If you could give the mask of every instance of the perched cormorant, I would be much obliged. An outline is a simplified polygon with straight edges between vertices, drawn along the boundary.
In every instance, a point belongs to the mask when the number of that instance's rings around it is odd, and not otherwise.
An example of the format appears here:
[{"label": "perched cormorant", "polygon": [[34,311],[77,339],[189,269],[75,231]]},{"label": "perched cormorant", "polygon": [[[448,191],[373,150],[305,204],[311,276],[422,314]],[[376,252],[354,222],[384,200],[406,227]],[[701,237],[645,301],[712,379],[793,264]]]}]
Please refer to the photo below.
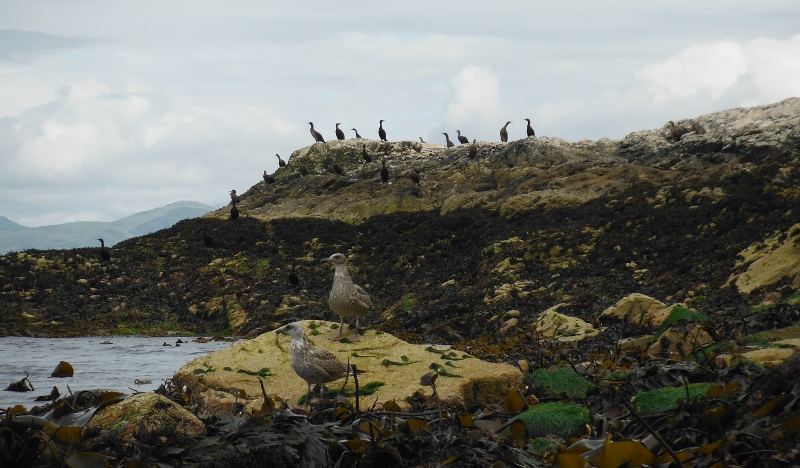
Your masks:
[{"label": "perched cormorant", "polygon": [[382,183],[387,183],[389,179],[389,172],[385,164],[385,160],[382,160],[382,168],[380,172],[381,176]]},{"label": "perched cormorant", "polygon": [[426,143],[423,139],[422,137],[419,137],[421,143],[424,143],[422,144]]},{"label": "perched cormorant", "polygon": [[206,246],[211,247],[215,247],[215,243],[212,237],[206,232],[206,228],[204,226],[203,231],[203,240]]},{"label": "perched cormorant", "polygon": [[458,139],[461,144],[465,144],[469,143],[469,141],[467,137],[462,135],[461,134],[460,130],[457,130],[458,135]]},{"label": "perched cormorant", "polygon": [[305,177],[309,175],[309,172],[305,165],[301,164],[298,165],[298,170],[303,177]]},{"label": "perched cormorant", "polygon": [[421,187],[419,175],[416,169],[411,169],[408,174],[411,181]]},{"label": "perched cormorant", "polygon": [[364,161],[368,163],[372,162],[372,158],[371,157],[368,153],[366,149],[366,144],[362,145],[362,150],[361,154]]},{"label": "perched cormorant", "polygon": [[351,128],[355,133],[356,134],[355,138],[358,139],[363,139],[362,137],[355,128]]},{"label": "perched cormorant", "polygon": [[239,217],[239,211],[237,207],[236,206],[236,201],[232,201],[232,207],[230,211],[230,219],[238,219]]},{"label": "perched cormorant", "polygon": [[474,139],[469,149],[469,156],[470,160],[475,158],[477,154],[477,150],[476,139]]},{"label": "perched cormorant", "polygon": [[508,136],[507,127],[511,122],[512,121],[507,121],[507,123],[501,128],[500,133],[501,142],[507,142],[508,140]]},{"label": "perched cormorant", "polygon": [[324,143],[325,141],[323,137],[319,132],[314,129],[314,125],[313,122],[308,122],[310,125],[310,132],[312,136],[315,140],[315,142],[320,142]]},{"label": "perched cormorant", "polygon": [[378,129],[379,136],[381,141],[387,141],[386,134],[385,130],[383,129],[382,124],[384,120],[380,120],[379,123],[379,131]]},{"label": "perched cormorant", "polygon": [[527,121],[526,133],[527,132],[527,137],[534,136],[535,136],[535,132],[531,125],[530,120],[529,118],[528,118],[523,119]]},{"label": "perched cormorant", "polygon": [[263,177],[265,184],[274,184],[275,182],[275,180],[273,176],[269,174],[268,174],[266,170],[264,170]]},{"label": "perched cormorant", "polygon": [[341,125],[341,123],[336,123],[335,126],[336,127],[335,132],[336,136],[338,140],[344,140],[345,138],[344,132],[339,128],[339,125]]},{"label": "perched cormorant", "polygon": [[286,166],[286,162],[279,156],[279,154],[274,155],[278,158],[279,167],[283,167]]},{"label": "perched cormorant", "polygon": [[453,147],[454,145],[454,144],[449,138],[448,134],[443,132],[443,136],[444,134],[446,138],[446,144],[447,148]]},{"label": "perched cormorant", "polygon": [[298,275],[296,273],[296,264],[293,260],[291,267],[287,276],[288,280],[291,285],[296,286],[300,283]]},{"label": "perched cormorant", "polygon": [[230,192],[231,201],[237,203],[241,201],[239,196],[236,194],[236,190],[234,189],[233,188]]},{"label": "perched cormorant", "polygon": [[681,136],[679,132],[677,127],[673,121],[669,121],[668,123],[669,127],[670,137],[673,142],[675,142],[679,141]]},{"label": "perched cormorant", "polygon": [[109,262],[110,260],[110,251],[105,247],[104,243],[104,239],[100,238],[97,240],[99,240],[101,244],[100,255],[103,261]]},{"label": "perched cormorant", "polygon": [[333,172],[341,176],[345,176],[345,174],[341,167],[336,163],[333,163],[332,168]]}]

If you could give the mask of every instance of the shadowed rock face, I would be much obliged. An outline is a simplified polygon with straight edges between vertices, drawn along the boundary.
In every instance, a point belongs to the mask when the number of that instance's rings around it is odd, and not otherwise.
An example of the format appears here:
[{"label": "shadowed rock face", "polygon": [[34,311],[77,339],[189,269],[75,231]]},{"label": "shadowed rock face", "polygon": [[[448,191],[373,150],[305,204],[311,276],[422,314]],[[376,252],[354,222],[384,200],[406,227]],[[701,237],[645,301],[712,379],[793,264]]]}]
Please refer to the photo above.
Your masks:
[{"label": "shadowed rock face", "polygon": [[[769,106],[734,110],[674,123],[685,132],[676,137],[666,128],[631,134],[623,140],[569,143],[555,138],[530,138],[504,143],[480,143],[476,158],[468,158],[468,146],[450,148],[413,142],[337,141],[297,150],[269,187],[255,178],[253,187],[241,195],[243,218],[230,221],[224,208],[201,219],[185,220],[167,229],[116,244],[111,264],[100,264],[95,249],[29,251],[0,257],[0,334],[27,333],[81,335],[143,328],[162,333],[178,327],[191,331],[224,330],[256,334],[299,319],[336,320],[326,303],[330,287],[330,269],[319,261],[339,251],[351,259],[351,275],[371,296],[374,306],[360,324],[390,332],[407,341],[452,343],[512,329],[528,330],[543,311],[559,304],[558,312],[591,323],[605,310],[635,292],[668,304],[684,303],[704,313],[740,318],[737,311],[760,303],[770,292],[783,299],[794,293],[798,268],[781,260],[782,275],[768,274],[772,259],[794,251],[795,225],[800,223],[800,171],[797,116],[799,98]],[[285,275],[294,260],[301,287],[289,284]],[[382,184],[378,173],[384,160],[391,174],[390,184]],[[347,179],[326,172],[335,161],[349,174]],[[404,175],[415,169],[420,171],[421,188]],[[360,153],[364,142],[374,162],[365,164]],[[216,240],[213,248],[203,244],[203,229]],[[788,318],[798,306],[790,304],[779,307]],[[295,174],[300,163],[310,170],[307,178]],[[511,309],[520,312],[513,323],[505,318]],[[735,146],[720,144],[730,136]]]}]

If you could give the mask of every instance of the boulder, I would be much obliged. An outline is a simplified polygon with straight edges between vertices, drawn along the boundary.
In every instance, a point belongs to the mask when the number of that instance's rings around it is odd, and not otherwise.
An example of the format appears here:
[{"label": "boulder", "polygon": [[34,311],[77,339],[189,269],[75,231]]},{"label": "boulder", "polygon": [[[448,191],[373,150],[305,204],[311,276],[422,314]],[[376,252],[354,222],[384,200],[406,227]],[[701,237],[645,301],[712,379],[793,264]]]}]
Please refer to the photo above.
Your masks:
[{"label": "boulder", "polygon": [[598,321],[603,324],[615,321],[622,321],[650,326],[654,328],[659,326],[666,318],[675,305],[668,306],[662,302],[646,295],[638,293],[633,293],[620,300],[614,305],[608,308],[599,316]]},{"label": "boulder", "polygon": [[85,426],[84,434],[86,438],[91,439],[97,437],[100,441],[119,437],[126,439],[135,439],[144,444],[176,444],[189,437],[206,435],[205,425],[192,413],[165,397],[154,393],[138,393],[118,403],[106,407],[97,412]]},{"label": "boulder", "polygon": [[535,330],[545,336],[557,339],[566,342],[578,340],[595,335],[600,332],[590,324],[578,318],[559,313],[557,310],[563,303],[552,307],[541,313],[535,324]]},{"label": "boulder", "polygon": [[733,283],[739,291],[745,294],[749,294],[759,289],[773,285],[785,279],[790,279],[793,289],[800,289],[800,224],[795,224],[785,233],[778,233],[762,242],[758,242],[739,253],[741,260],[735,267],[740,270],[746,266],[746,270],[739,274],[732,274],[727,283]]},{"label": "boulder", "polygon": [[[338,323],[322,321],[302,321],[308,339],[317,346],[332,352],[345,362],[349,361],[364,373],[359,375],[360,388],[371,388],[371,394],[361,396],[360,404],[365,407],[392,400],[403,401],[422,388],[430,395],[430,389],[420,385],[420,378],[435,368],[441,373],[436,383],[440,398],[460,400],[468,405],[476,401],[495,401],[504,397],[509,389],[519,386],[523,383],[523,375],[517,368],[507,364],[486,362],[447,347],[409,344],[389,334],[370,329],[361,334],[361,341],[354,343],[330,341],[338,332]],[[285,335],[277,335],[273,330],[252,339],[238,342],[229,347],[195,359],[184,366],[174,375],[174,380],[179,386],[186,385],[200,406],[200,414],[211,414],[228,410],[234,402],[243,403],[246,412],[261,407],[263,400],[259,381],[263,382],[267,394],[295,406],[306,393],[307,385],[291,368],[289,349],[290,338]],[[345,382],[341,379],[325,385],[330,389],[339,390]],[[352,376],[344,389],[352,394],[355,388]]]},{"label": "boulder", "polygon": [[689,358],[701,348],[708,344],[713,343],[713,339],[704,329],[704,324],[693,322],[681,322],[681,323],[667,329],[658,339],[654,344],[649,347],[647,352],[652,356],[664,357],[679,360],[685,360]]}]

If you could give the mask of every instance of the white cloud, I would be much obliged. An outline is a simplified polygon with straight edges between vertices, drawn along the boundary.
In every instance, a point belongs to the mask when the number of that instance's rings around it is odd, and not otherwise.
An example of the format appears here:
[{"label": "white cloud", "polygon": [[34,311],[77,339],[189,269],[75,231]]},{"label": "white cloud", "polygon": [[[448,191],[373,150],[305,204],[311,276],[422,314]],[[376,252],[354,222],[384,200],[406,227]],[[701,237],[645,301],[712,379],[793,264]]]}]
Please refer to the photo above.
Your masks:
[{"label": "white cloud", "polygon": [[490,69],[471,65],[462,69],[450,82],[452,90],[452,95],[445,107],[444,114],[444,123],[450,126],[458,126],[466,123],[479,124],[487,121],[492,122],[502,119],[503,111],[500,88],[500,80]]},{"label": "white cloud", "polygon": [[740,42],[729,40],[691,46],[664,60],[644,67],[635,72],[635,77],[652,92],[655,104],[706,94],[713,100],[721,99],[726,93],[734,93],[742,105],[765,104],[791,96],[800,95],[800,34],[785,40],[761,38]]}]

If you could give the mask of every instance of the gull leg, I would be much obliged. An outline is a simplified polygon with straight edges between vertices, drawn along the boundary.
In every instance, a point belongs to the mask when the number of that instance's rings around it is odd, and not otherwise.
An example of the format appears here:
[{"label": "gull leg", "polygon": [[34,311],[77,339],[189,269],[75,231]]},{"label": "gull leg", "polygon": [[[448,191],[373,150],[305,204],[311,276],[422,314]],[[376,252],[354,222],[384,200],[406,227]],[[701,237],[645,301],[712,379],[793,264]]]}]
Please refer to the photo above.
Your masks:
[{"label": "gull leg", "polygon": [[340,315],[340,325],[339,332],[338,336],[334,337],[329,340],[335,341],[339,341],[343,339],[344,338],[343,334],[344,324],[344,319],[342,315]]},{"label": "gull leg", "polygon": [[355,335],[353,339],[350,341],[356,342],[360,341],[359,328],[359,318],[360,317],[356,316],[356,320]]}]

